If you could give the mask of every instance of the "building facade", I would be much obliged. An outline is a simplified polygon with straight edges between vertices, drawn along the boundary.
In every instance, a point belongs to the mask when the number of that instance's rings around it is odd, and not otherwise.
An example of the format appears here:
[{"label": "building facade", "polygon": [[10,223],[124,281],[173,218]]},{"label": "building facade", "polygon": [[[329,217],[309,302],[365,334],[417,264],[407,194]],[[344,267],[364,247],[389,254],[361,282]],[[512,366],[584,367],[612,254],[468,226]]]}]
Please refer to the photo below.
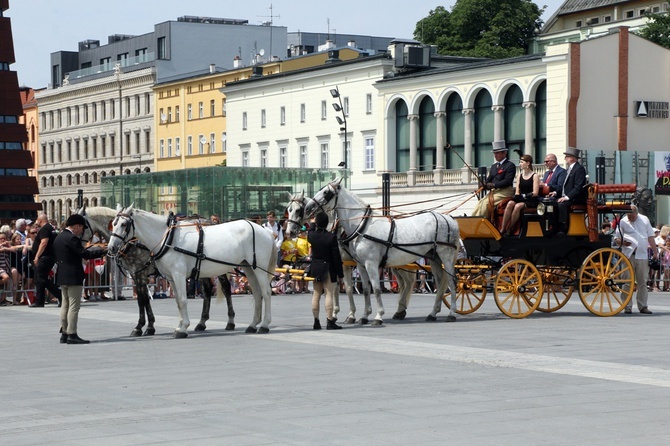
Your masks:
[{"label": "building facade", "polygon": [[0,222],[7,223],[18,218],[28,218],[35,220],[40,206],[35,200],[35,196],[38,192],[37,183],[35,177],[29,174],[35,165],[31,155],[25,123],[21,122],[24,112],[17,74],[10,69],[15,60],[10,17],[5,17],[5,13],[9,8],[9,0],[0,0],[0,192]]}]

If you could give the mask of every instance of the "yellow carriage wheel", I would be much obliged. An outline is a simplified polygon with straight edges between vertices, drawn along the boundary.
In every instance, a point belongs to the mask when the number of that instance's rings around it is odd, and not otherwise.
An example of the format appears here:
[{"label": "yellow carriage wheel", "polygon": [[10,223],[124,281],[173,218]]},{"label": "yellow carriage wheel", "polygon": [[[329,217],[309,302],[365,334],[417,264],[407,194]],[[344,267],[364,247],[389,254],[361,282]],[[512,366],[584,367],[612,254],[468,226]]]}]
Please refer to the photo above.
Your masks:
[{"label": "yellow carriage wheel", "polygon": [[613,316],[623,310],[632,297],[634,290],[634,273],[632,265],[628,258],[619,251],[611,248],[602,248],[591,253],[584,261],[579,273],[579,283],[578,287],[580,298],[585,307],[592,313],[599,316]]},{"label": "yellow carriage wheel", "polygon": [[494,292],[494,296],[496,304],[502,313],[512,318],[523,318],[533,313],[539,305],[543,292],[542,278],[538,270],[531,262],[525,260],[517,259],[505,264],[499,271],[495,279]]},{"label": "yellow carriage wheel", "polygon": [[550,313],[558,310],[566,305],[574,290],[575,278],[576,273],[573,269],[558,267],[549,267],[541,271],[543,283],[543,293],[540,304],[536,309],[542,312]]},{"label": "yellow carriage wheel", "polygon": [[[469,268],[459,268],[459,265],[464,265],[471,264],[470,260],[464,259],[458,262],[456,266],[456,288],[457,296],[455,313],[463,315],[471,314],[481,307],[485,299],[487,291],[487,279],[486,274],[487,268],[467,267]],[[442,297],[443,302],[447,308],[450,308],[451,293],[447,292]]]}]

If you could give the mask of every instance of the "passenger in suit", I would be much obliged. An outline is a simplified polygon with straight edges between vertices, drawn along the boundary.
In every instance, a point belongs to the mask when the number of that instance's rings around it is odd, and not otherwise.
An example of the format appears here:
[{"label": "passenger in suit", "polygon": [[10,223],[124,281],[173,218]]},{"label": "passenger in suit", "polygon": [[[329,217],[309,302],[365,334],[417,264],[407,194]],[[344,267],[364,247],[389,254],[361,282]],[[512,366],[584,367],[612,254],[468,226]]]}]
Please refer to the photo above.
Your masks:
[{"label": "passenger in suit", "polygon": [[494,141],[492,151],[496,161],[491,167],[485,183],[485,188],[490,191],[489,195],[480,199],[471,215],[474,216],[482,216],[488,218],[489,214],[489,206],[492,208],[506,198],[512,197],[514,193],[513,183],[517,170],[516,165],[507,158],[508,150],[504,141]]},{"label": "passenger in suit", "polygon": [[61,332],[60,343],[75,344],[86,344],[90,342],[79,337],[77,333],[78,316],[81,303],[83,283],[85,275],[82,265],[82,259],[91,259],[103,257],[108,250],[99,247],[83,248],[80,238],[86,224],[85,218],[78,214],[73,214],[66,220],[66,227],[54,240],[54,251],[58,267],[56,275],[56,285],[60,286],[62,295],[62,303],[60,315],[61,323]]},{"label": "passenger in suit", "polygon": [[578,204],[585,204],[587,199],[586,178],[586,170],[578,161],[580,157],[580,149],[570,147],[564,152],[567,169],[566,177],[561,187],[555,191],[551,192],[550,196],[558,197],[558,216],[560,227],[557,235],[566,235],[568,228],[569,210],[571,205]]},{"label": "passenger in suit", "polygon": [[558,165],[556,154],[550,153],[545,156],[544,162],[547,169],[541,181],[540,186],[548,186],[550,193],[559,189],[565,180],[567,172],[562,166]]}]

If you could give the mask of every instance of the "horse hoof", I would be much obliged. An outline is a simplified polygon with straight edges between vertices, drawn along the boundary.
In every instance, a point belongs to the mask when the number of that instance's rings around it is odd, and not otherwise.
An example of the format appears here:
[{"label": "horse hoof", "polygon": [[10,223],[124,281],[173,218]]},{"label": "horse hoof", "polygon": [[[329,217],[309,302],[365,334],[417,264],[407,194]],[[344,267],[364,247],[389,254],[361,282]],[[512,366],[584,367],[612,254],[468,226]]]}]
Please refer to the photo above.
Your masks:
[{"label": "horse hoof", "polygon": [[393,315],[392,319],[397,320],[404,320],[406,316],[406,311],[404,310],[401,312],[397,312]]},{"label": "horse hoof", "polygon": [[155,328],[147,328],[147,329],[144,334],[144,336],[153,336],[155,333]]},{"label": "horse hoof", "polygon": [[198,332],[202,332],[206,330],[206,326],[204,324],[200,324],[200,322],[194,329],[194,331]]},{"label": "horse hoof", "polygon": [[245,333],[249,334],[253,334],[257,332],[257,329],[251,326],[249,326],[245,331]]},{"label": "horse hoof", "polygon": [[367,325],[369,321],[368,320],[367,318],[361,318],[360,323],[362,325]]},{"label": "horse hoof", "polygon": [[371,324],[371,326],[380,326],[384,323],[383,322],[382,320],[374,319]]},{"label": "horse hoof", "polygon": [[448,315],[446,319],[446,322],[455,322],[457,320],[456,317],[457,316],[449,315]]},{"label": "horse hoof", "polygon": [[173,337],[177,339],[182,339],[187,337],[189,335],[185,332],[177,331],[175,331]]},{"label": "horse hoof", "polygon": [[353,317],[348,317],[345,321],[344,323],[347,324],[354,324],[355,322],[355,318]]},{"label": "horse hoof", "polygon": [[142,330],[137,328],[133,330],[130,335],[132,337],[138,337],[142,336]]},{"label": "horse hoof", "polygon": [[437,318],[435,316],[429,315],[428,315],[425,320],[425,321],[429,322],[433,322],[437,321]]},{"label": "horse hoof", "polygon": [[262,325],[258,331],[259,334],[266,334],[270,332],[270,329],[267,327],[262,327]]},{"label": "horse hoof", "polygon": [[226,327],[225,328],[226,331],[233,331],[235,328],[235,324],[233,323],[227,323]]}]

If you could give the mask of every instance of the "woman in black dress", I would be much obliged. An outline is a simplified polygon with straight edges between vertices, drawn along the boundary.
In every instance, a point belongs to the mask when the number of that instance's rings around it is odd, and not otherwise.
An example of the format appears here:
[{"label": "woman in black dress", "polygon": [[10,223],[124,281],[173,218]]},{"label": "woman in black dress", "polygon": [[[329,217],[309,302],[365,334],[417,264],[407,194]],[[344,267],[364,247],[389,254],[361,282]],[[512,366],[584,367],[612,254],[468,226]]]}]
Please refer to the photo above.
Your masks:
[{"label": "woman in black dress", "polygon": [[529,155],[525,154],[520,157],[520,172],[517,178],[515,194],[507,204],[504,215],[501,230],[502,236],[508,236],[519,219],[524,208],[528,206],[535,206],[538,200],[540,179],[538,175],[532,170],[533,158]]},{"label": "woman in black dress", "polygon": [[321,328],[319,317],[320,308],[320,296],[324,291],[326,295],[325,305],[327,317],[327,330],[343,328],[336,324],[333,315],[333,299],[336,283],[343,278],[343,267],[336,235],[326,230],[328,223],[328,215],[320,212],[316,217],[316,229],[308,233],[308,240],[311,246],[311,260],[309,277],[314,277],[312,305],[314,321],[313,329],[317,330]]}]

